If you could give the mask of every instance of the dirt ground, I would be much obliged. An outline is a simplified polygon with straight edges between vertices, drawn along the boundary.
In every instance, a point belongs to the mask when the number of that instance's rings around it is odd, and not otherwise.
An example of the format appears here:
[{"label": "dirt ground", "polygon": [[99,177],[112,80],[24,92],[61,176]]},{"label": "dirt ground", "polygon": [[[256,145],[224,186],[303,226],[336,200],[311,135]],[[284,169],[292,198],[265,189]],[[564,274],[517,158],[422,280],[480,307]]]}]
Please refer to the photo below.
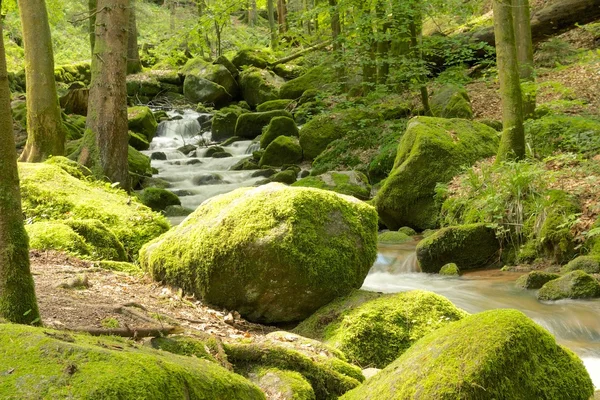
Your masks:
[{"label": "dirt ground", "polygon": [[191,296],[187,296],[178,290],[153,281],[147,276],[139,276],[105,270],[95,266],[93,262],[85,261],[57,252],[30,251],[31,268],[35,283],[39,307],[44,325],[51,328],[88,331],[118,329],[128,332],[134,337],[137,330],[148,329],[166,329],[173,328],[176,333],[193,333],[199,331],[215,335],[224,340],[263,335],[277,329],[247,322],[236,313],[210,308]]}]

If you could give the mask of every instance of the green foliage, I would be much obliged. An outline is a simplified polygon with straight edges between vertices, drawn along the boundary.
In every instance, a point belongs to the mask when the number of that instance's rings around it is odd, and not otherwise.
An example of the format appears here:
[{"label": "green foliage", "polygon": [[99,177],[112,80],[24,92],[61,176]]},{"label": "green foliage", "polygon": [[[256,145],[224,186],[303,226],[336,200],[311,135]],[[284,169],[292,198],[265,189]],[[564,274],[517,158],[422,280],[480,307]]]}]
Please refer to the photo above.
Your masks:
[{"label": "green foliage", "polygon": [[542,158],[552,155],[557,152],[571,152],[586,155],[596,155],[600,150],[600,120],[577,116],[559,115],[548,115],[538,119],[531,119],[526,121],[525,125],[526,135],[526,139],[530,152],[536,157]]},{"label": "green foliage", "polygon": [[534,57],[534,61],[537,66],[551,68],[560,65],[564,65],[573,60],[577,50],[568,42],[556,37],[553,37],[546,41],[541,43],[538,47]]}]

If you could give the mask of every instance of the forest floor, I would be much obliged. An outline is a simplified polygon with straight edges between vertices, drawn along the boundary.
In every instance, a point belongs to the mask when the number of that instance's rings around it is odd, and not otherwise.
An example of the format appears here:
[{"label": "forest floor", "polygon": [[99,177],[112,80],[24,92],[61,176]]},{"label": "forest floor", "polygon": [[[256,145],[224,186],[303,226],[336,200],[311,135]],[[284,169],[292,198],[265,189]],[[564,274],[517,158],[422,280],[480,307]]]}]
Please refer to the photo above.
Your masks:
[{"label": "forest floor", "polygon": [[194,298],[185,295],[180,291],[153,281],[150,277],[106,270],[96,267],[94,263],[53,251],[30,251],[31,268],[35,283],[38,302],[43,323],[45,327],[67,330],[84,331],[120,328],[131,333],[141,329],[175,327],[175,333],[179,333],[199,331],[215,335],[224,340],[264,335],[277,329],[247,322],[236,313],[231,313],[210,308]]}]

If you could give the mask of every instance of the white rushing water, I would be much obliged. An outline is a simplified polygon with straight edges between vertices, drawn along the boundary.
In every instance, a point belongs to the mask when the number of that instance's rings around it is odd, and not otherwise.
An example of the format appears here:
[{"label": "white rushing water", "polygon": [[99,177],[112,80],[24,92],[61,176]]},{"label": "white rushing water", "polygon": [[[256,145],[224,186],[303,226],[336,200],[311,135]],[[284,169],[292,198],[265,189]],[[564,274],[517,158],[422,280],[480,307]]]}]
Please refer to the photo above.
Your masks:
[{"label": "white rushing water", "polygon": [[428,290],[439,294],[447,298],[459,307],[471,313],[475,313],[491,309],[506,308],[518,309],[552,333],[558,341],[578,354],[585,364],[596,387],[600,389],[600,300],[563,300],[555,302],[541,302],[536,299],[534,290],[523,290],[515,287],[515,281],[521,274],[495,270],[470,273],[459,277],[447,277],[434,274],[418,273],[415,251],[416,242],[406,244],[393,246],[380,246],[378,257],[363,285],[363,289],[378,292],[393,293],[417,289]]},{"label": "white rushing water", "polygon": [[[231,167],[241,160],[250,156],[252,151],[257,149],[257,145],[249,141],[239,141],[222,148],[225,152],[230,153],[233,157],[221,158],[204,157],[207,150],[206,144],[211,143],[211,136],[210,129],[203,131],[199,120],[205,120],[207,116],[187,109],[183,114],[172,112],[168,113],[170,117],[181,117],[181,119],[161,122],[158,127],[157,134],[151,143],[149,150],[142,152],[150,156],[157,152],[164,153],[166,160],[152,159],[152,166],[159,171],[153,176],[167,181],[172,185],[167,189],[178,195],[183,206],[193,210],[207,199],[220,194],[226,193],[241,187],[250,186],[265,178],[251,176],[256,171],[229,171]],[[189,144],[196,146],[200,145],[196,151],[187,155],[177,150],[183,146]],[[178,223],[181,219],[173,218],[172,223]]]}]

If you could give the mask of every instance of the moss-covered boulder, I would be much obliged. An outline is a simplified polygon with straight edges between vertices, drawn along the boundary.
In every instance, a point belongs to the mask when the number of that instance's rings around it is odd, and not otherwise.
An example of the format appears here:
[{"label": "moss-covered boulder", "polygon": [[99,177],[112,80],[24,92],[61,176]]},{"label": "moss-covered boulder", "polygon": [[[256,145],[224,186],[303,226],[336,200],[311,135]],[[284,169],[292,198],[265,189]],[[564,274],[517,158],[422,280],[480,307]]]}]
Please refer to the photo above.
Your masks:
[{"label": "moss-covered boulder", "polygon": [[158,124],[150,108],[144,106],[128,107],[128,129],[133,132],[143,135],[148,143],[152,141],[156,133]]},{"label": "moss-covered boulder", "polygon": [[600,255],[590,255],[586,256],[580,256],[572,260],[560,270],[565,273],[574,271],[579,270],[583,271],[589,274],[596,274],[600,273]]},{"label": "moss-covered boulder", "polygon": [[294,184],[294,186],[313,187],[326,190],[331,190],[343,194],[350,195],[362,200],[369,200],[371,192],[371,187],[366,176],[362,173],[357,171],[343,171],[337,172],[333,171],[316,176],[309,176],[301,179]]},{"label": "moss-covered boulder", "polygon": [[398,359],[364,384],[343,396],[343,400],[389,400],[412,399],[416,400],[443,399],[559,399],[588,400],[594,391],[592,382],[582,362],[574,353],[557,344],[553,336],[519,311],[504,309],[484,312],[466,317],[460,321],[448,325],[424,337],[416,343]]},{"label": "moss-covered boulder", "polygon": [[272,58],[271,55],[262,49],[242,49],[233,57],[231,61],[238,69],[242,69],[243,66],[248,66],[255,67],[261,69],[265,69],[268,65]]},{"label": "moss-covered boulder", "polygon": [[18,165],[21,181],[21,191],[23,199],[23,210],[26,217],[36,221],[62,221],[68,218],[76,220],[87,220],[92,219],[101,221],[118,239],[123,245],[129,257],[135,257],[143,244],[158,236],[168,230],[170,226],[166,219],[130,197],[123,191],[115,188],[111,188],[108,184],[87,179],[78,179],[57,166],[46,163],[38,164],[22,163]]},{"label": "moss-covered boulder", "polygon": [[409,236],[413,236],[417,235],[417,233],[413,228],[407,227],[406,226],[398,229],[398,232],[401,232]]},{"label": "moss-covered boulder", "polygon": [[524,289],[539,289],[547,283],[553,280],[560,278],[559,274],[541,271],[532,271],[518,278],[515,284],[518,287]]},{"label": "moss-covered boulder", "polygon": [[261,148],[265,148],[279,136],[299,137],[299,131],[294,120],[292,118],[281,116],[283,117],[276,117],[271,120],[265,131],[261,136],[260,141]]},{"label": "moss-covered boulder", "polygon": [[239,71],[235,65],[226,57],[222,55],[216,59],[214,63],[219,64],[225,67],[231,74],[236,79],[239,75]]},{"label": "moss-covered boulder", "polygon": [[406,226],[421,230],[437,228],[440,205],[434,201],[435,188],[438,183],[447,183],[467,165],[471,165],[481,159],[495,155],[498,147],[498,137],[497,132],[485,125],[465,120],[422,117],[417,117],[409,121],[406,131],[400,141],[394,166],[389,176],[385,181],[375,200],[375,204],[381,219],[390,230]]},{"label": "moss-covered boulder", "polygon": [[544,284],[537,294],[538,300],[557,300],[569,298],[572,299],[583,299],[596,298],[600,297],[600,283],[592,276],[580,270],[576,270],[565,275],[557,279],[549,281],[548,283]]},{"label": "moss-covered boulder", "polygon": [[4,399],[129,399],[142,398],[150,400],[177,399],[234,399],[261,400],[265,398],[260,389],[246,379],[229,371],[213,362],[193,357],[181,356],[139,345],[124,339],[112,337],[98,337],[19,325],[0,324],[0,359],[0,368],[4,371],[12,371],[0,381],[0,397]]},{"label": "moss-covered boulder", "polygon": [[143,179],[147,177],[151,177],[153,172],[151,165],[151,159],[147,156],[134,148],[132,146],[128,146],[128,160],[129,174],[131,179],[132,187],[137,188]]},{"label": "moss-covered boulder", "polygon": [[260,160],[259,167],[268,166],[280,167],[284,165],[296,164],[302,161],[302,149],[297,138],[285,136],[279,136],[269,144],[265,150],[263,155]]},{"label": "moss-covered boulder", "polygon": [[569,193],[561,190],[549,190],[546,194],[543,200],[544,210],[545,217],[539,229],[537,244],[538,253],[543,255],[558,264],[562,264],[573,258],[575,252],[574,237],[570,228],[570,217],[577,213],[581,212],[578,200]]},{"label": "moss-covered boulder", "polygon": [[311,188],[291,188],[278,184],[270,184],[254,188],[244,188],[207,200],[180,225],[144,247],[140,254],[140,263],[156,279],[178,286],[211,304],[238,311],[249,320],[270,323],[301,320],[334,298],[361,286],[375,258],[377,218],[373,208],[353,198]]},{"label": "moss-covered boulder", "polygon": [[430,100],[430,104],[431,110],[434,116],[442,118],[454,118],[473,119],[473,111],[470,99],[465,88],[455,85],[446,85],[434,93]]},{"label": "moss-covered boulder", "polygon": [[185,77],[184,86],[184,96],[188,101],[196,103],[201,103],[218,107],[222,107],[230,103],[233,99],[232,95],[222,86],[207,79],[199,77],[195,75],[189,75]]},{"label": "moss-covered boulder", "polygon": [[306,67],[298,65],[292,64],[278,64],[273,67],[273,71],[279,76],[287,80],[295,79],[301,76],[307,72]]},{"label": "moss-covered boulder", "polygon": [[253,68],[248,68],[241,72],[239,79],[241,88],[242,98],[247,102],[250,107],[255,107],[265,102],[279,99],[279,88],[284,84],[284,80],[270,71],[251,67]]},{"label": "moss-covered boulder", "polygon": [[430,273],[437,273],[446,263],[456,263],[461,270],[466,270],[487,267],[496,263],[499,257],[500,243],[494,230],[484,224],[471,224],[466,225],[447,227],[439,230],[421,241],[417,246],[417,258],[422,271]]},{"label": "moss-covered boulder", "polygon": [[299,99],[305,91],[312,89],[323,90],[330,87],[335,84],[336,80],[334,68],[323,66],[319,66],[311,69],[301,76],[295,79],[289,81],[280,87],[280,99]]},{"label": "moss-covered boulder", "polygon": [[282,370],[277,368],[268,368],[260,367],[249,374],[249,380],[259,386],[268,399],[293,400],[316,400],[315,392],[309,382],[298,372]]},{"label": "moss-covered boulder", "polygon": [[293,372],[296,377],[300,377],[307,381],[317,399],[334,399],[351,389],[356,387],[365,380],[359,368],[347,363],[343,354],[319,342],[286,332],[274,332],[261,339],[245,340],[224,345],[229,360],[233,365],[234,371],[248,377],[252,380],[256,380],[256,374],[265,369],[274,369]]},{"label": "moss-covered boulder", "polygon": [[215,141],[220,142],[235,136],[235,130],[238,117],[243,114],[248,112],[240,107],[234,106],[230,106],[228,107],[224,107],[214,114],[211,124],[211,128],[212,140]]},{"label": "moss-covered boulder", "polygon": [[455,263],[448,263],[441,268],[439,272],[440,275],[451,276],[458,276],[460,275],[460,271],[458,267]]},{"label": "moss-covered boulder", "polygon": [[259,112],[264,112],[276,110],[287,110],[294,102],[293,100],[285,99],[279,99],[277,100],[270,100],[258,105],[255,109]]},{"label": "moss-covered boulder", "polygon": [[378,243],[383,244],[399,244],[407,242],[412,241],[412,238],[404,233],[399,231],[386,231],[378,235]]},{"label": "moss-covered boulder", "polygon": [[[336,308],[346,308],[348,303],[355,301],[353,297],[362,298],[362,293],[354,292],[349,299],[339,299],[319,310],[296,328],[296,332],[324,342],[343,352],[352,362],[364,368],[369,367],[383,368],[401,355],[417,340],[431,332],[442,327],[451,322],[465,317],[467,313],[457,308],[449,301],[443,297],[430,292],[416,290],[397,294],[381,296],[340,312]],[[328,320],[325,327],[317,321]]]},{"label": "moss-covered boulder", "polygon": [[303,148],[306,159],[313,159],[320,155],[328,146],[332,142],[343,137],[346,131],[342,118],[336,114],[323,114],[315,117],[303,126],[300,131],[300,143]]},{"label": "moss-covered boulder", "polygon": [[86,241],[84,242],[89,245],[90,249],[89,255],[93,260],[125,261],[128,259],[127,254],[123,245],[117,237],[104,223],[97,219],[68,219],[63,222]]},{"label": "moss-covered boulder", "polygon": [[273,111],[265,112],[247,113],[240,115],[236,123],[235,130],[235,136],[242,137],[248,139],[253,139],[262,134],[264,128],[269,125],[272,119],[276,117],[285,117],[292,118],[292,116],[289,112],[282,110],[275,110]]},{"label": "moss-covered boulder", "polygon": [[138,133],[137,133],[130,131],[128,133],[129,138],[128,142],[130,146],[139,151],[149,150],[150,145],[146,137]]},{"label": "moss-covered boulder", "polygon": [[52,250],[63,251],[76,256],[89,256],[92,249],[85,241],[83,237],[78,234],[69,226],[61,222],[50,222],[46,221],[25,225],[26,230],[29,237],[29,244],[31,249],[40,250]]},{"label": "moss-covered boulder", "polygon": [[157,188],[147,188],[138,194],[138,199],[139,197],[141,203],[149,207],[154,211],[164,211],[168,206],[181,205],[180,200],[177,195],[170,191],[165,189]]},{"label": "moss-covered boulder", "polygon": [[279,172],[271,176],[266,182],[274,182],[281,183],[289,185],[291,185],[297,181],[297,177],[298,173],[294,170],[292,169],[288,169]]},{"label": "moss-covered boulder", "polygon": [[527,143],[533,151],[534,155],[541,158],[549,156],[558,151],[563,152],[583,153],[587,155],[596,154],[600,151],[600,120],[587,118],[579,116],[572,116],[551,114],[538,119],[531,119],[525,122],[526,139]]}]

